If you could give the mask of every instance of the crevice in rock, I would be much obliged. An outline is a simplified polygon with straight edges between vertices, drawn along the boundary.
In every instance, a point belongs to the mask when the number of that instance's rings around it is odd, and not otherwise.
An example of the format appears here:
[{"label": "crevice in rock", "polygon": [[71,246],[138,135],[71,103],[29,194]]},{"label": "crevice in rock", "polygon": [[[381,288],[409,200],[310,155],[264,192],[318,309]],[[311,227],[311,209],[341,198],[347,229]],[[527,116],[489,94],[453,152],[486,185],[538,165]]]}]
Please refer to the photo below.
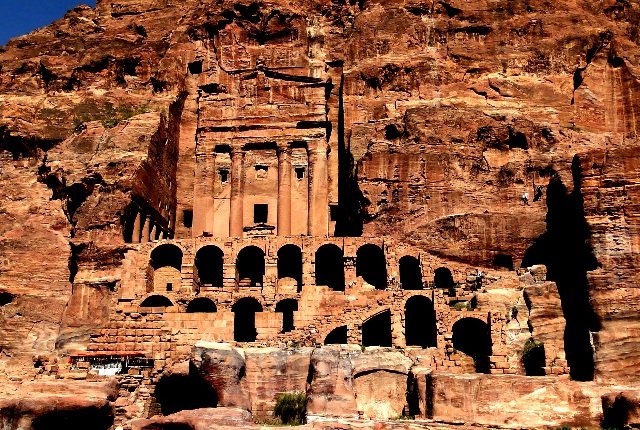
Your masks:
[{"label": "crevice in rock", "polygon": [[114,408],[107,404],[101,407],[94,406],[73,410],[55,410],[34,419],[32,425],[33,430],[49,430],[54,429],[77,430],[107,430],[113,427],[114,421]]},{"label": "crevice in rock", "polygon": [[571,100],[571,105],[573,105],[575,101],[575,93],[582,84],[584,79],[583,74],[596,56],[599,53],[611,42],[613,35],[610,31],[606,31],[599,34],[598,38],[586,52],[586,65],[583,67],[577,67],[574,73],[573,80],[574,89],[573,90],[574,95]]},{"label": "crevice in rock", "polygon": [[567,193],[567,189],[558,175],[552,177],[547,188],[547,229],[526,252],[521,267],[529,267],[536,264],[544,264],[547,268],[547,278],[557,284],[566,321],[565,336],[565,347],[568,363],[571,369],[571,375],[574,379],[584,381],[592,380],[594,375],[594,365],[593,350],[590,339],[590,331],[599,331],[600,323],[589,301],[587,272],[596,269],[599,265],[589,244],[590,231],[586,221],[581,190],[581,173],[579,159],[575,155],[572,165],[574,187],[572,193]]}]

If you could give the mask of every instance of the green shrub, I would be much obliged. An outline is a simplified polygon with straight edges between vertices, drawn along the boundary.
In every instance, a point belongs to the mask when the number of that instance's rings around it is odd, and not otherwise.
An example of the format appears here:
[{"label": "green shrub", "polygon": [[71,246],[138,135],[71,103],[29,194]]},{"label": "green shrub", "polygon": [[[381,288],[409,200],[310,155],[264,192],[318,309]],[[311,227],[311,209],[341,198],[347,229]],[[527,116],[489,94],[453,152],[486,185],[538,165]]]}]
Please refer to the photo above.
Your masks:
[{"label": "green shrub", "polygon": [[545,364],[545,355],[544,344],[541,342],[536,342],[533,338],[529,338],[525,343],[521,356],[522,363],[524,367],[527,376],[544,376],[545,373],[543,368]]},{"label": "green shrub", "polygon": [[295,392],[291,393],[285,393],[279,394],[276,398],[276,403],[274,411],[275,416],[279,418],[286,425],[301,425],[305,423],[306,419],[306,394],[302,392]]},{"label": "green shrub", "polygon": [[149,108],[145,105],[141,106],[135,106],[121,105],[116,107],[108,106],[99,114],[81,114],[83,115],[73,117],[74,130],[79,131],[83,123],[93,121],[100,121],[105,129],[115,128],[120,122],[131,118],[135,116],[149,112]]}]

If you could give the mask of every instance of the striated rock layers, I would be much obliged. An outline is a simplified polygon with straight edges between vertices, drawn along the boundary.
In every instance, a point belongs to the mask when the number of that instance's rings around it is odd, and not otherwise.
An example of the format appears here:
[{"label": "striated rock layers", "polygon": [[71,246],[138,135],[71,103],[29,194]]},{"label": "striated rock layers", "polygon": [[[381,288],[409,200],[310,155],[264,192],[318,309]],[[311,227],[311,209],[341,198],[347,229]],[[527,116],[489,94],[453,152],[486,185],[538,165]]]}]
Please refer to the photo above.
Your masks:
[{"label": "striated rock layers", "polygon": [[[102,393],[77,404],[100,415],[99,423],[131,426],[131,420],[183,413],[175,421],[139,421],[134,428],[198,428],[193,416],[175,405],[192,402],[217,421],[214,406],[235,407],[268,417],[278,393],[288,390],[307,392],[309,413],[349,420],[355,417],[386,419],[414,410],[436,420],[510,426],[626,424],[636,420],[638,395],[628,387],[640,382],[639,281],[640,116],[640,6],[632,1],[532,0],[182,0],[98,0],[96,8],[79,6],[54,23],[0,47],[0,383],[77,377],[79,370],[61,360],[89,352],[106,361],[115,350],[128,360],[139,357],[142,342],[154,353],[143,371],[120,377],[119,403]],[[359,342],[365,320],[390,327],[386,342],[403,350],[377,355],[351,348],[300,350],[191,347],[199,340],[238,340],[273,346],[303,321],[307,344]],[[433,333],[420,339],[418,352],[404,348],[408,289],[432,298],[424,314],[435,319]],[[49,404],[31,398],[1,408],[6,428],[34,425],[51,410],[73,410],[66,397]],[[360,248],[338,238],[350,235],[378,242],[387,266],[402,269],[402,256],[412,256],[412,288],[376,263],[371,270],[358,266]],[[487,340],[482,363],[450,334],[462,314],[484,321],[480,334]],[[556,379],[526,377],[519,363],[524,342],[532,336],[546,345],[540,371]],[[278,240],[295,234],[304,249],[304,274],[278,266]],[[215,327],[205,327],[205,318],[187,316],[187,297],[215,295],[222,311]],[[240,256],[242,240],[270,237],[266,271],[257,274]],[[218,241],[228,254],[213,254],[222,269],[198,273],[196,247],[206,240]],[[342,278],[314,270],[319,257],[310,248],[324,242],[337,250]],[[172,267],[147,243],[176,241],[189,251]],[[263,298],[264,308],[234,307],[242,292]],[[178,299],[141,306],[160,286]],[[177,398],[170,388],[176,383],[195,388],[192,397]],[[245,425],[246,414],[236,411],[225,426]],[[237,313],[254,320],[248,329],[233,325]],[[276,300],[302,299],[301,306],[278,307]],[[436,271],[451,265],[444,288]],[[415,386],[416,404],[407,401],[407,384]],[[483,366],[489,376],[467,375]]]}]

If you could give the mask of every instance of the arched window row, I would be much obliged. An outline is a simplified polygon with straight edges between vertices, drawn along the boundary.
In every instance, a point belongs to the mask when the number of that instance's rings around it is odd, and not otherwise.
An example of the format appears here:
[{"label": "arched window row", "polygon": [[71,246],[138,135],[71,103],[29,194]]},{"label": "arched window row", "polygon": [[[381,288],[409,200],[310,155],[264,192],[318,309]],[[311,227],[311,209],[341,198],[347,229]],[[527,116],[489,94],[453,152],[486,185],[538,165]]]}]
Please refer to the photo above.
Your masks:
[{"label": "arched window row", "polygon": [[[388,266],[384,250],[379,246],[371,244],[364,244],[357,249],[355,260],[355,276],[375,289],[400,288],[406,290],[420,290],[432,287],[451,290],[456,286],[451,269],[439,266],[434,272],[432,281],[425,281],[420,261],[416,256],[406,255],[398,259],[398,269],[399,279],[388,276]],[[226,265],[224,251],[216,245],[205,245],[197,250],[194,257],[193,278],[196,288],[220,288],[235,278],[235,284],[239,287],[263,287],[267,258],[263,249],[254,245],[243,247],[238,253],[235,262],[235,273],[228,269],[228,259]],[[304,254],[300,246],[293,244],[285,244],[277,250],[277,274],[278,284],[291,286],[293,292],[301,293],[303,282],[303,261],[313,261],[313,277],[316,285],[326,286],[335,291],[346,291],[345,261],[347,260],[341,247],[332,243],[326,243],[319,246],[313,255]],[[154,276],[158,270],[160,281],[154,279],[152,288],[147,291],[171,291],[181,283],[181,271],[184,257],[182,249],[172,243],[160,245],[151,251],[149,265]]]}]

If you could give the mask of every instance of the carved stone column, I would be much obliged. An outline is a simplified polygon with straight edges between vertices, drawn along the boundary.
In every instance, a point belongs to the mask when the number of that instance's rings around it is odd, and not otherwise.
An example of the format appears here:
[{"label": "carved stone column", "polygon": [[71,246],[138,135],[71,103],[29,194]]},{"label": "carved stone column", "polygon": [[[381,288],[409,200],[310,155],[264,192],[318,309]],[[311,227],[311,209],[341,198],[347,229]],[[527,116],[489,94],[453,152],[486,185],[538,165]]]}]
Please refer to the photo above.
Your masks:
[{"label": "carved stone column", "polygon": [[291,236],[291,183],[292,177],[291,172],[292,168],[291,161],[291,157],[292,151],[291,147],[278,148],[278,172],[279,176],[278,183],[277,230],[278,236]]},{"label": "carved stone column", "polygon": [[310,236],[328,236],[328,193],[327,150],[325,142],[314,142],[314,145],[310,145],[308,152],[309,176],[309,193],[308,230]]},{"label": "carved stone column", "polygon": [[243,188],[244,152],[239,148],[232,148],[231,153],[231,159],[232,163],[231,170],[231,182],[230,205],[229,230],[231,237],[243,237]]},{"label": "carved stone column", "polygon": [[193,232],[194,237],[201,237],[205,232],[212,233],[214,226],[214,192],[215,170],[215,155],[208,151],[205,153],[196,155],[196,171],[194,195]]},{"label": "carved stone column", "polygon": [[150,216],[146,216],[144,222],[144,226],[142,230],[141,244],[142,243],[148,243],[150,238],[151,226],[152,221]]},{"label": "carved stone column", "polygon": [[133,227],[132,238],[132,243],[140,243],[141,231],[142,218],[142,214],[140,210],[139,210],[136,216]]}]

